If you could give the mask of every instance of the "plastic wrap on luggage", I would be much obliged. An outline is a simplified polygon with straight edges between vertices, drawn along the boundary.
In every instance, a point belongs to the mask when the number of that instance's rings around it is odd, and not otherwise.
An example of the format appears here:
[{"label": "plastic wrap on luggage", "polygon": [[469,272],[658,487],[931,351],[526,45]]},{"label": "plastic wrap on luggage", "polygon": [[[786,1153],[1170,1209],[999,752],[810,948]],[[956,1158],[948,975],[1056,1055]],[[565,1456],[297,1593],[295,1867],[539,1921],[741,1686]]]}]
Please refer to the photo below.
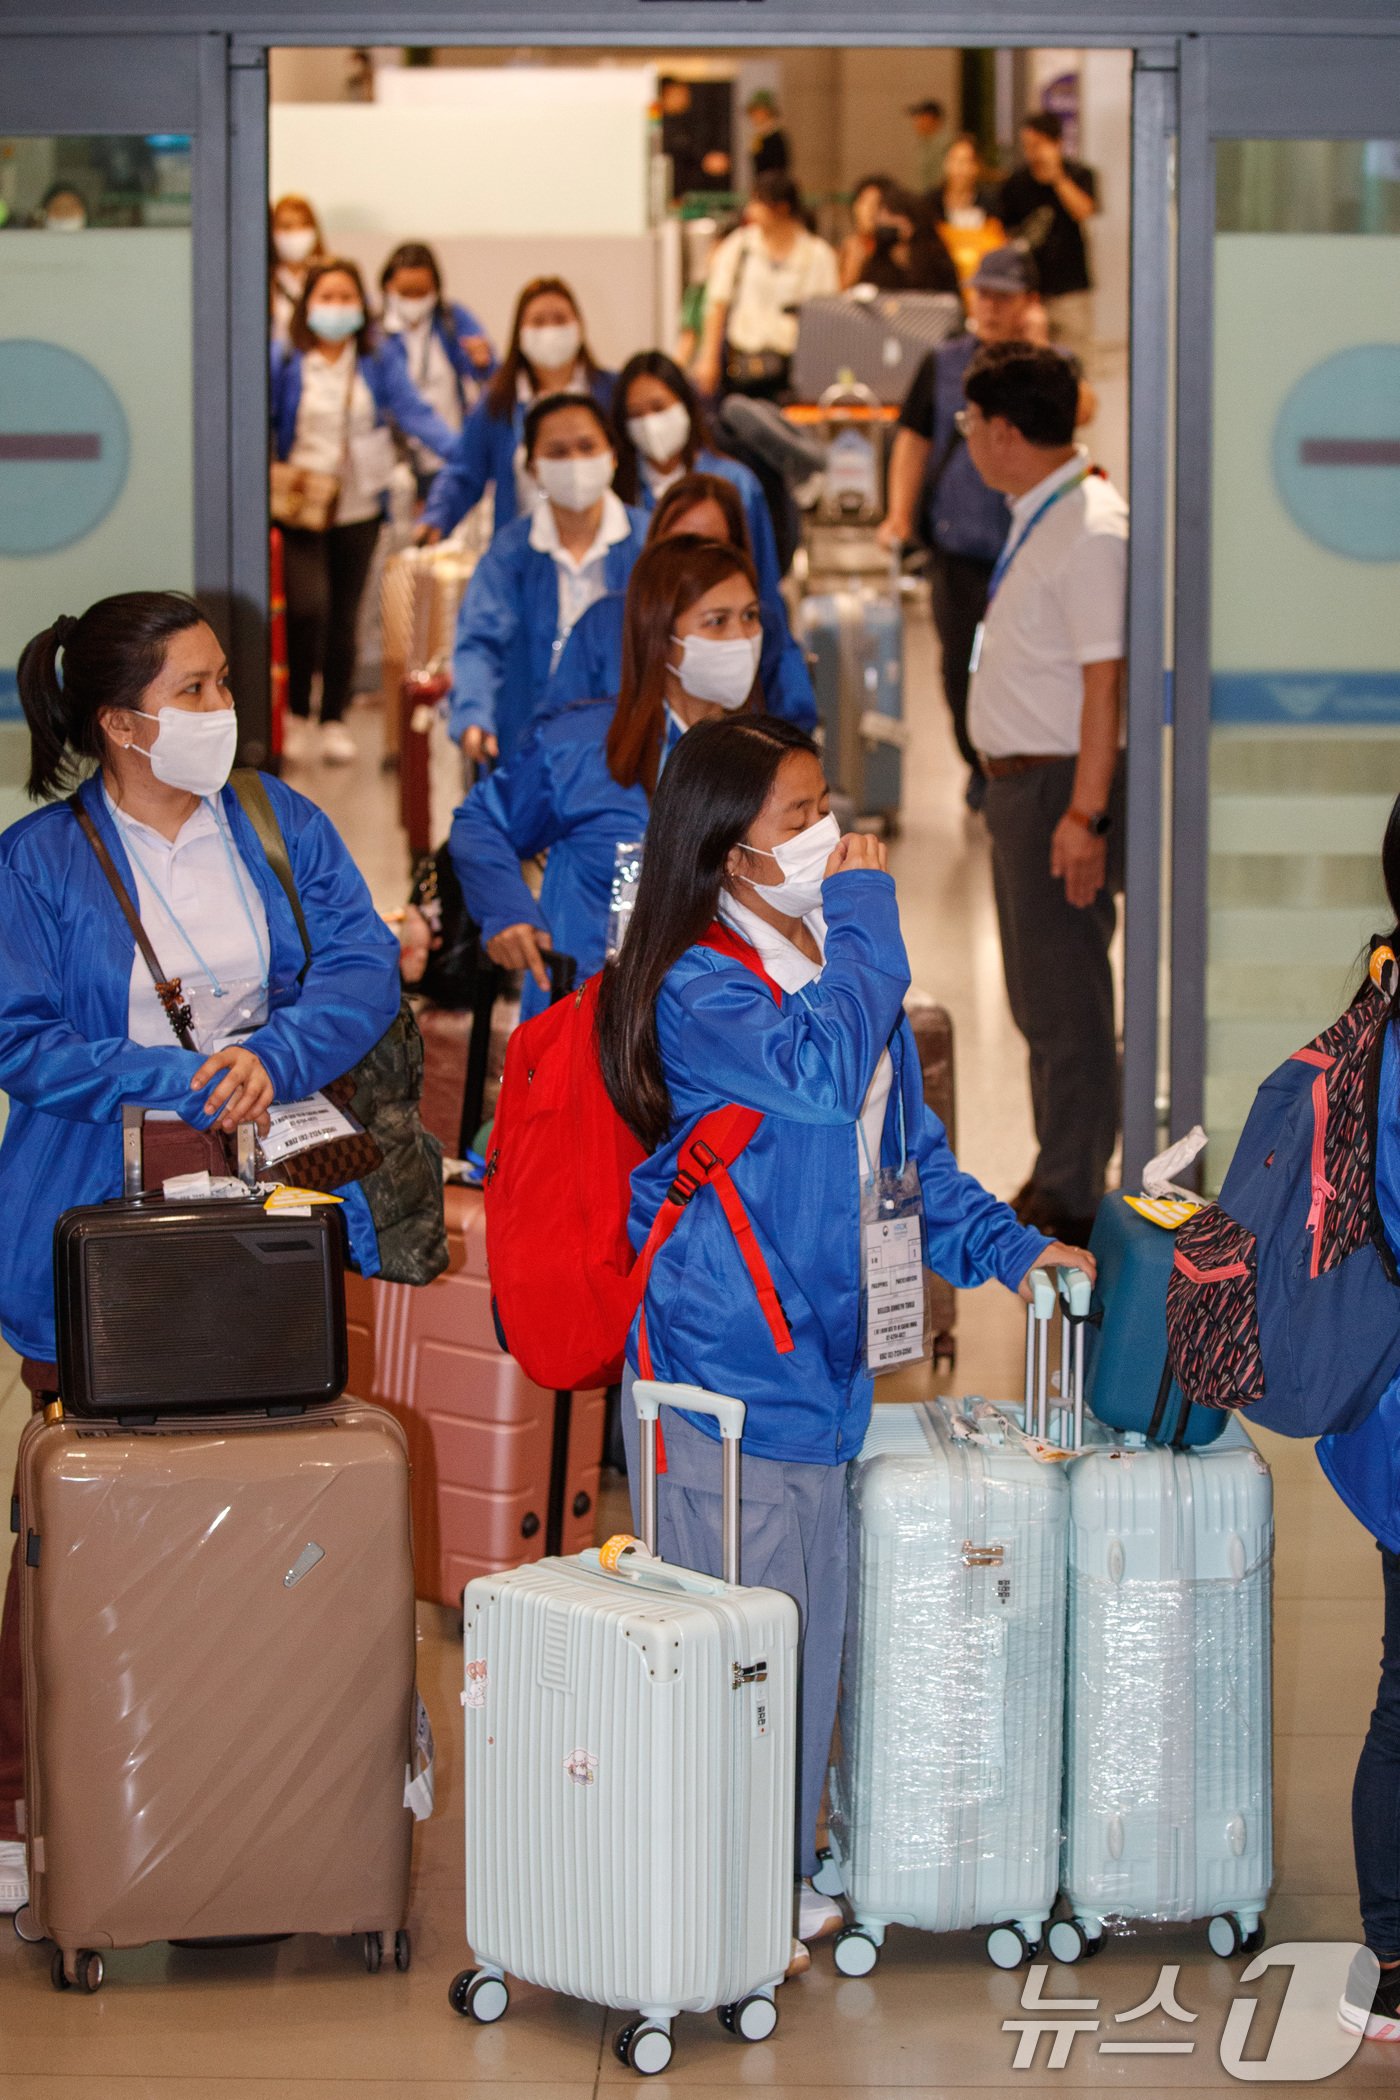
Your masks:
[{"label": "plastic wrap on luggage", "polygon": [[865,1448],[852,1470],[852,1560],[841,1712],[841,1754],[833,1779],[831,1829],[843,1885],[860,1923],[902,1921],[933,1930],[955,1930],[1008,1918],[1024,1920],[1034,1941],[1053,1902],[1058,1876],[1067,1489],[1061,1468],[1038,1464],[1019,1443],[984,1429],[967,1435],[952,1402],[932,1407],[877,1406]]},{"label": "plastic wrap on luggage", "polygon": [[1066,1721],[1064,1887],[1078,1917],[1097,1924],[1133,1920],[1180,1921],[1221,1915],[1258,1916],[1271,1880],[1271,1642],[1272,1500],[1268,1467],[1234,1424],[1218,1444],[1196,1453],[1125,1447],[1120,1438],[1072,1466]]}]

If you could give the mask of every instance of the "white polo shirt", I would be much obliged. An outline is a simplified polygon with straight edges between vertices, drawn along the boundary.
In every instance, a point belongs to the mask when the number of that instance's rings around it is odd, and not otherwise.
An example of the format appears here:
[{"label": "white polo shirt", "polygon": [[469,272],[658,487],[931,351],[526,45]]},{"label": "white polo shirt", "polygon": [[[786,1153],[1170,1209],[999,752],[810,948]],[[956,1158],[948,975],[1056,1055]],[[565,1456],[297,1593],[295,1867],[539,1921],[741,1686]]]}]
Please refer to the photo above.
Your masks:
[{"label": "white polo shirt", "polygon": [[712,257],[707,283],[709,301],[727,307],[726,335],[734,350],[751,355],[768,350],[790,357],[797,346],[798,322],[795,309],[807,299],[836,293],[840,286],[836,254],[826,241],[802,229],[788,254],[780,260],[769,251],[756,227],[743,226],[720,243]]},{"label": "white polo shirt", "polygon": [[379,492],[362,489],[357,480],[351,440],[367,437],[376,427],[378,409],[360,369],[354,342],[341,345],[333,359],[312,351],[302,356],[302,386],[289,460],[293,466],[340,476],[341,488],[335,514],[336,525],[364,522],[380,515]]},{"label": "white polo shirt", "polygon": [[607,592],[605,565],[609,549],[630,537],[631,523],[626,508],[611,488],[604,493],[601,518],[595,539],[582,557],[576,558],[562,545],[552,507],[542,494],[536,498],[528,541],[533,550],[549,554],[555,562],[558,578],[558,615],[554,648],[556,657],[583,613]]},{"label": "white polo shirt", "polygon": [[969,694],[969,736],[977,750],[993,758],[1017,755],[1076,756],[1079,749],[1085,665],[1122,658],[1125,654],[1128,512],[1124,499],[1105,478],[1094,474],[1058,501],[1027,534],[1027,528],[1049,496],[1083,472],[1089,453],[1078,446],[1074,457],[1013,503],[1008,544],[1014,551],[986,617],[980,657]]}]

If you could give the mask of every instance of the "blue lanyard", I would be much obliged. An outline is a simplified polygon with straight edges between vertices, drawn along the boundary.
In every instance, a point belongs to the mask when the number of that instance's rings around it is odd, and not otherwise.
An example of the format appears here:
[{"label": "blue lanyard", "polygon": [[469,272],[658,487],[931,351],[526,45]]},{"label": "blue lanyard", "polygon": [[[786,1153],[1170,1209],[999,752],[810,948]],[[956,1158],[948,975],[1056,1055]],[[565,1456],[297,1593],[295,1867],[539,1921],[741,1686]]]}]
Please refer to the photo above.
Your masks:
[{"label": "blue lanyard", "polygon": [[[217,805],[211,805],[218,834],[222,845],[232,881],[250,934],[261,974],[262,987],[266,991],[269,981],[270,952],[251,913],[243,883],[222,814]],[[129,829],[123,826],[127,851],[145,877],[154,897],[207,979],[216,997],[224,997],[224,988],[169,902],[162,894]]]},{"label": "blue lanyard", "polygon": [[987,590],[986,605],[989,608],[1015,556],[1024,545],[1038,524],[1057,503],[1084,483],[1093,472],[1092,466],[1087,466],[1073,478],[1056,489],[1042,502],[1016,539],[1005,544],[994,566]]}]

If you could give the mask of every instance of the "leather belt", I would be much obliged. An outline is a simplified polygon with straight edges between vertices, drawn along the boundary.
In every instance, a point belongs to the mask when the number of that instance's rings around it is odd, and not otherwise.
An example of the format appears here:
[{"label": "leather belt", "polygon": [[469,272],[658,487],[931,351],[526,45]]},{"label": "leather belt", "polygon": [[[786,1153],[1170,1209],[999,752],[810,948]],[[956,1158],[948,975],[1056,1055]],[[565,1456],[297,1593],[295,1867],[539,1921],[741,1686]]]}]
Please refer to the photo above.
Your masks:
[{"label": "leather belt", "polygon": [[979,753],[979,764],[984,776],[993,780],[1012,777],[1051,765],[1073,762],[1073,754],[1025,754],[994,757]]}]

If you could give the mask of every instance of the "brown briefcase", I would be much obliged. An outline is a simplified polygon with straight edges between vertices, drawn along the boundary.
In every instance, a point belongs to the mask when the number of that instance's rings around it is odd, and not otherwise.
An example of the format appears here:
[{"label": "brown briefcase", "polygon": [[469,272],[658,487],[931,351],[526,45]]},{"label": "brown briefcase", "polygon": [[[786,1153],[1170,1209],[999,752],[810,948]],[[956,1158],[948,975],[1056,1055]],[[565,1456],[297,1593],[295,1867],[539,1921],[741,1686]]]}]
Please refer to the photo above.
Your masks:
[{"label": "brown briefcase", "polygon": [[[928,994],[915,990],[906,997],[906,1011],[920,1056],[925,1103],[942,1121],[950,1144],[956,1149],[956,1099],[952,1018],[947,1009],[934,1001]],[[925,1272],[934,1361],[952,1367],[956,1354],[956,1293],[954,1287],[939,1276]]]}]

